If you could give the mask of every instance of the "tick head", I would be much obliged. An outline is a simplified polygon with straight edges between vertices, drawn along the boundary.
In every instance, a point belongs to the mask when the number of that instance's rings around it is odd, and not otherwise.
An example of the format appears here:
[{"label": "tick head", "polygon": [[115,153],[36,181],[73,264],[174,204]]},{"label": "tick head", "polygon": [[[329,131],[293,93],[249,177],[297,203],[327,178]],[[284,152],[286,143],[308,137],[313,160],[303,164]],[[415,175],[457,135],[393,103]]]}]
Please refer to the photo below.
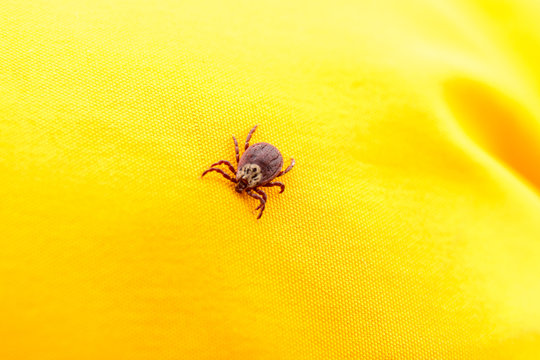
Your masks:
[{"label": "tick head", "polygon": [[247,164],[240,168],[237,173],[236,178],[238,182],[235,188],[236,191],[240,193],[247,188],[253,188],[257,186],[262,178],[261,169],[258,165],[254,164]]},{"label": "tick head", "polygon": [[242,193],[248,186],[248,182],[243,179],[241,179],[237,184],[235,187],[235,191],[239,193]]}]

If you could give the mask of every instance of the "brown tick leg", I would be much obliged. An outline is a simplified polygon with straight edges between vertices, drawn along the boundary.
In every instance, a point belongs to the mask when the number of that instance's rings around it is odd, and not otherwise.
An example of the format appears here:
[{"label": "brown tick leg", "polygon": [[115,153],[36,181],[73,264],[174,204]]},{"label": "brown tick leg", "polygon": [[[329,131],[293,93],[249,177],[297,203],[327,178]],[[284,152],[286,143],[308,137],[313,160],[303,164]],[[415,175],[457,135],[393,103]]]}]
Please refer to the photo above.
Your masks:
[{"label": "brown tick leg", "polygon": [[215,171],[219,173],[224,177],[234,183],[238,182],[227,174],[221,169],[217,168],[210,168],[203,172],[204,173],[200,176],[202,177],[208,173],[208,172]]},{"label": "brown tick leg", "polygon": [[262,203],[256,209],[256,210],[260,208],[260,211],[258,216],[257,219],[260,219],[265,208],[265,200],[260,196],[254,193],[250,190],[249,190],[245,192],[252,197],[253,197],[259,200]]},{"label": "brown tick leg", "polygon": [[291,159],[291,163],[286,169],[286,170],[280,172],[276,177],[279,177],[285,174],[290,171],[293,167],[295,163],[295,161],[292,157]]},{"label": "brown tick leg", "polygon": [[258,125],[255,125],[250,131],[246,139],[245,148],[245,150],[247,150],[249,146],[249,142]]},{"label": "brown tick leg", "polygon": [[233,138],[235,146],[235,151],[237,165],[239,162],[239,150],[238,143],[236,139],[233,134]]},{"label": "brown tick leg", "polygon": [[[267,201],[267,194],[262,190],[255,188],[252,190],[262,196],[263,199],[266,204]],[[262,205],[262,204],[260,205],[254,210],[258,210]]]},{"label": "brown tick leg", "polygon": [[271,182],[261,186],[264,187],[268,187],[279,186],[281,188],[280,193],[283,193],[285,189],[285,185],[283,183],[279,182]]},{"label": "brown tick leg", "polygon": [[214,167],[223,164],[227,165],[233,174],[236,174],[236,171],[232,164],[229,161],[225,160],[221,160],[211,165],[211,167]]}]

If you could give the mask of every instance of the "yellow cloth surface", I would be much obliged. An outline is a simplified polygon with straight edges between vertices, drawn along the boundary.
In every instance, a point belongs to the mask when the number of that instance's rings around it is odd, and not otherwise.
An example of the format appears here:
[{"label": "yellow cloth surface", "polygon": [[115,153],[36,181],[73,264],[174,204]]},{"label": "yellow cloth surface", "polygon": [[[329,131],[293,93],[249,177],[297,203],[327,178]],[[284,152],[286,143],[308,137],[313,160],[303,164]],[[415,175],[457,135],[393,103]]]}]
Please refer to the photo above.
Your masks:
[{"label": "yellow cloth surface", "polygon": [[[533,1],[410,0],[406,1],[238,1],[6,0],[0,9],[0,359],[540,359],[540,3]],[[214,172],[201,180],[201,172],[218,159],[234,160],[233,133],[243,142],[250,127],[260,124],[252,142],[269,141],[298,163],[283,179],[287,190],[268,189],[269,200],[262,220],[256,221],[257,200],[234,192],[232,184]]]}]

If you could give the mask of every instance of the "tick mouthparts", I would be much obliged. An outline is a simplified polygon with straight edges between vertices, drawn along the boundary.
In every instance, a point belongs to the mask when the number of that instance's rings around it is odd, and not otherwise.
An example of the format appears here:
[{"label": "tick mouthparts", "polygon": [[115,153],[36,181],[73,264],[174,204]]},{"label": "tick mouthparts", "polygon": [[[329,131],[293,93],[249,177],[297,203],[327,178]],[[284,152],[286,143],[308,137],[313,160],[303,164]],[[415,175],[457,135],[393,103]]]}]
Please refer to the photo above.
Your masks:
[{"label": "tick mouthparts", "polygon": [[239,193],[241,193],[245,190],[247,186],[247,182],[243,179],[240,179],[235,187],[235,191]]}]

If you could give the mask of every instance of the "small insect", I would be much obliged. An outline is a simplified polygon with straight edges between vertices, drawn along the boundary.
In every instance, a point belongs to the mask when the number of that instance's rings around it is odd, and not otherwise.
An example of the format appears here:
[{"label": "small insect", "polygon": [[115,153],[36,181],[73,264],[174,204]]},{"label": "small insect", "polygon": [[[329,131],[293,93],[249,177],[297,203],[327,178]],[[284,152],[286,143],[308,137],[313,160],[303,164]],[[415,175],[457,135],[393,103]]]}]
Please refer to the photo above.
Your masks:
[{"label": "small insect", "polygon": [[[244,152],[240,158],[238,143],[235,137],[233,136],[235,146],[236,158],[236,162],[238,166],[238,171],[228,160],[221,160],[211,165],[211,167],[202,173],[201,177],[212,171],[216,171],[232,182],[236,184],[235,191],[241,193],[244,191],[250,196],[260,201],[260,205],[255,210],[261,209],[257,218],[260,219],[264,210],[267,199],[266,193],[258,187],[269,187],[278,186],[281,188],[280,193],[284,192],[285,186],[283,183],[272,180],[285,174],[291,170],[296,162],[291,158],[291,163],[283,172],[283,158],[278,149],[269,143],[261,142],[250,146],[249,142],[257,127],[257,125],[250,130],[246,140]],[[214,167],[225,163],[236,177],[232,177],[221,169]]]}]

